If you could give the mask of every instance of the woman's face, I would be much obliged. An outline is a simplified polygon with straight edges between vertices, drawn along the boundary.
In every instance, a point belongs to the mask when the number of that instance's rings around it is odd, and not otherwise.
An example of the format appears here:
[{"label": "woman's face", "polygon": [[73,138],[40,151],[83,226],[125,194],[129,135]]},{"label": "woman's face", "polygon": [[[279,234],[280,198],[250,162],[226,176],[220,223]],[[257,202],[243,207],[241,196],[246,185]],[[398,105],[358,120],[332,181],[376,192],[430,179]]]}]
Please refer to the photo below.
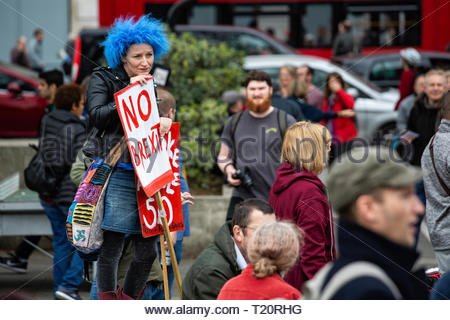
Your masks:
[{"label": "woman's face", "polygon": [[123,66],[129,77],[136,77],[134,76],[149,74],[153,64],[154,60],[154,52],[152,47],[148,44],[133,44],[128,48],[126,56],[122,57]]}]

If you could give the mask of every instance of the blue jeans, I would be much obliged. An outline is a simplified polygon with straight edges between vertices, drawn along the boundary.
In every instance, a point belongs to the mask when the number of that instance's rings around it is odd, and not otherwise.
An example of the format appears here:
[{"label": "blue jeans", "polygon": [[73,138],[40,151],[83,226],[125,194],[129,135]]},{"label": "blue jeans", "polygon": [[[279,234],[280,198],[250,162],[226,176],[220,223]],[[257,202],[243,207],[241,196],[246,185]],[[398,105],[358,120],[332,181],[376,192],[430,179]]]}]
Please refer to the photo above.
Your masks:
[{"label": "blue jeans", "polygon": [[[143,296],[141,300],[165,300],[164,291],[164,286],[160,289],[151,285],[147,282],[147,286]],[[174,246],[175,255],[177,260],[177,264],[179,265],[181,261],[183,252],[182,244],[182,240],[178,240]],[[170,266],[167,266],[168,273],[169,291],[169,296],[172,297],[172,288],[174,280],[174,272],[171,264]],[[161,258],[160,245],[157,245],[159,255]]]},{"label": "blue jeans", "polygon": [[54,259],[53,264],[54,292],[59,289],[62,288],[70,290],[77,290],[83,279],[84,262],[83,260],[72,246],[69,241],[66,235],[66,220],[69,206],[64,206],[52,205],[42,200],[41,199],[41,204],[50,221],[53,234],[53,241]]}]

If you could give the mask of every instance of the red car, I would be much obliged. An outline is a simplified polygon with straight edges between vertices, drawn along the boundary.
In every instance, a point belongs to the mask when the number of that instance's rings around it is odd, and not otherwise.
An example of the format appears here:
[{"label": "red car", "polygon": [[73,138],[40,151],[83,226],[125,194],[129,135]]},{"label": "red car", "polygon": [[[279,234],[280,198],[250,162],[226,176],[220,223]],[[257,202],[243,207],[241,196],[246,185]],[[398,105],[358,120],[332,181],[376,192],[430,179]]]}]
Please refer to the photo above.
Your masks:
[{"label": "red car", "polygon": [[38,90],[39,83],[38,74],[28,69],[8,63],[0,62],[0,137],[37,137],[41,118],[44,114],[47,101],[40,96]]}]

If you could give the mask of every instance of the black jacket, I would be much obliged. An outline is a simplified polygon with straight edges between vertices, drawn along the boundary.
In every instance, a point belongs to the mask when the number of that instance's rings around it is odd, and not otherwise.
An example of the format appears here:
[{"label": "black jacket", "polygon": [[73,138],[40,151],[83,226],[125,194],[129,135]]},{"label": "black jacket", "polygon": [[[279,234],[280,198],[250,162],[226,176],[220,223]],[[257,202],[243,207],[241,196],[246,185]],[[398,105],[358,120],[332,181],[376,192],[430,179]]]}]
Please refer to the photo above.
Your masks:
[{"label": "black jacket", "polygon": [[[97,139],[90,139],[91,143],[98,144],[92,148],[98,151],[92,156],[98,156],[104,158],[109,152],[113,146],[119,142],[124,133],[114,99],[114,93],[118,92],[130,84],[130,80],[122,66],[116,69],[106,68],[96,68],[92,74],[89,84],[86,100],[86,109],[89,115],[89,120],[88,127],[89,133],[94,126],[98,130],[97,137],[102,137]],[[131,163],[131,159],[128,150],[125,150],[119,162]]]},{"label": "black jacket", "polygon": [[66,205],[71,204],[77,190],[77,186],[72,182],[69,175],[71,166],[76,159],[76,156],[86,139],[86,131],[84,122],[71,112],[64,110],[57,109],[44,116],[41,125],[41,136],[43,136],[42,145],[42,154],[45,162],[52,170],[58,182],[58,190],[55,194],[50,196],[49,200],[58,205]]},{"label": "black jacket", "polygon": [[[370,262],[380,267],[396,285],[400,292],[403,299],[427,299],[428,297],[425,274],[423,268],[412,272],[413,266],[420,255],[414,250],[409,248],[395,243],[358,225],[347,221],[341,220],[339,224],[338,235],[339,252],[340,256],[335,262],[332,268],[325,279],[326,284],[336,272],[348,264],[357,261],[365,261]],[[353,279],[336,292],[332,299],[344,300],[385,299],[395,299],[390,290],[378,279],[366,276]]]},{"label": "black jacket", "polygon": [[421,166],[421,158],[425,148],[436,131],[440,123],[439,112],[439,108],[428,108],[425,106],[427,102],[427,98],[425,94],[423,94],[417,98],[409,116],[407,124],[407,129],[420,134],[417,138],[412,141],[412,153],[411,164],[417,166]]}]

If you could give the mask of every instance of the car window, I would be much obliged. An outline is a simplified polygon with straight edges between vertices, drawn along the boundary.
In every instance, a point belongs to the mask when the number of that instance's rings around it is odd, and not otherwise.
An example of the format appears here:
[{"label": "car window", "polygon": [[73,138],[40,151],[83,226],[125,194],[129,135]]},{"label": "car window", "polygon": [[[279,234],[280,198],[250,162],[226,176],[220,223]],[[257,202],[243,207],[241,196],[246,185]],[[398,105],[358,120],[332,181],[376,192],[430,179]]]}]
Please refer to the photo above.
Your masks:
[{"label": "car window", "polygon": [[322,90],[324,89],[326,81],[327,75],[327,73],[321,70],[315,69],[314,70],[314,76],[312,82],[315,86]]},{"label": "car window", "polygon": [[391,59],[383,61],[377,62],[373,65],[368,78],[372,81],[389,80],[399,80],[402,72],[402,68],[401,64],[400,59]]},{"label": "car window", "polygon": [[36,89],[31,85],[19,79],[8,75],[4,73],[0,72],[0,89],[7,89],[9,83],[14,82],[18,83],[22,90],[23,91],[31,91],[36,92]]},{"label": "car window", "polygon": [[450,68],[450,59],[442,58],[436,58],[430,57],[431,66],[434,68],[436,68],[444,70],[449,70]]},{"label": "car window", "polygon": [[242,50],[248,55],[253,55],[268,54],[277,53],[275,49],[268,43],[262,39],[256,37],[251,35],[246,34],[234,33],[229,33],[227,40],[228,44],[238,50]]},{"label": "car window", "polygon": [[5,74],[0,72],[0,89],[7,89],[8,84],[12,81],[12,78],[9,76]]}]

